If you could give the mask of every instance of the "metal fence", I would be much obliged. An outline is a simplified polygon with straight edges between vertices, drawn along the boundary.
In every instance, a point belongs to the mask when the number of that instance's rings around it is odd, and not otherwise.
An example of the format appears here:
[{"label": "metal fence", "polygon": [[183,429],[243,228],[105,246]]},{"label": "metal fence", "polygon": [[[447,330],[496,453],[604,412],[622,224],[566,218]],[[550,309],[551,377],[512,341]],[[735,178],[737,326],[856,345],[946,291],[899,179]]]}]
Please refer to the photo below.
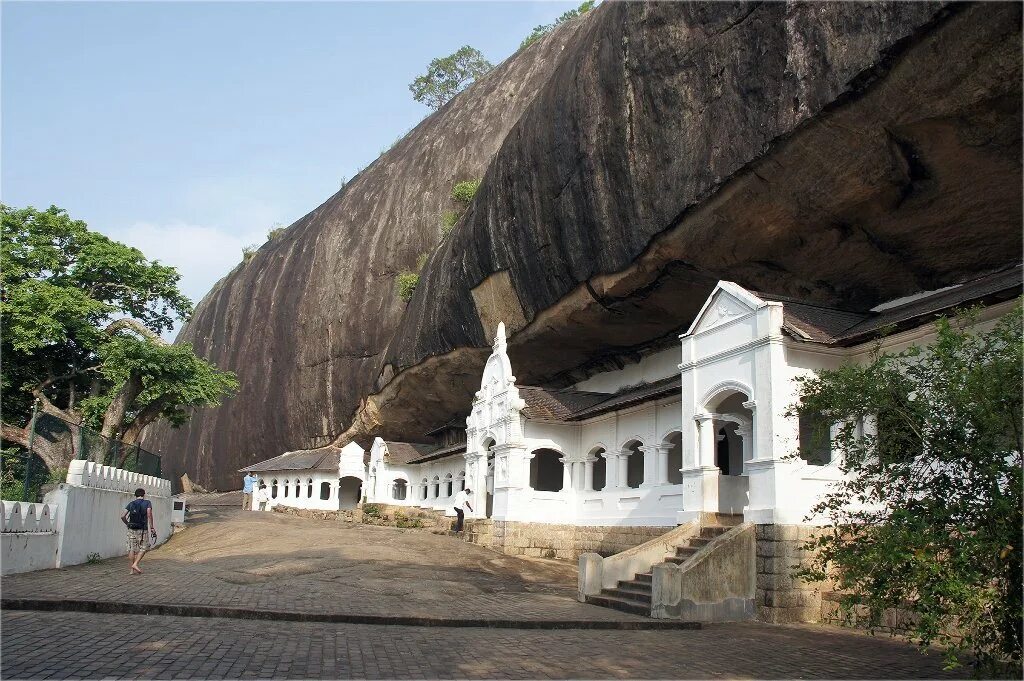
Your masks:
[{"label": "metal fence", "polygon": [[[161,477],[161,457],[135,444],[128,444],[116,439],[108,438],[91,428],[68,422],[51,414],[38,412],[30,423],[29,441],[32,449],[37,455],[45,447],[51,458],[67,464],[76,459],[92,461],[139,473]],[[42,484],[63,482],[57,479],[63,474],[64,470],[52,470],[48,473],[43,465],[25,449],[20,448],[17,452],[7,451],[5,458],[4,484],[7,494],[20,492],[23,501],[34,501]],[[16,485],[19,477],[22,484]]]}]

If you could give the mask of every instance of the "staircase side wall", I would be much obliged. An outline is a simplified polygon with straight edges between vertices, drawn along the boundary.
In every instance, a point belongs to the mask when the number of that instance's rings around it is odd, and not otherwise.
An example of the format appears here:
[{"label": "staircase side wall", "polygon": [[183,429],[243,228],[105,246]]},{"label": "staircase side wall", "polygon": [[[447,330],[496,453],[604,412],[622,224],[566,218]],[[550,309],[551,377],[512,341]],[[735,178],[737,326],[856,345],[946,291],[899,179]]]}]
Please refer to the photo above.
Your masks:
[{"label": "staircase side wall", "polygon": [[754,524],[744,523],[717,538],[682,565],[667,563],[654,566],[652,584],[652,617],[660,619],[678,619],[686,621],[719,622],[752,620],[755,616],[756,532]]}]

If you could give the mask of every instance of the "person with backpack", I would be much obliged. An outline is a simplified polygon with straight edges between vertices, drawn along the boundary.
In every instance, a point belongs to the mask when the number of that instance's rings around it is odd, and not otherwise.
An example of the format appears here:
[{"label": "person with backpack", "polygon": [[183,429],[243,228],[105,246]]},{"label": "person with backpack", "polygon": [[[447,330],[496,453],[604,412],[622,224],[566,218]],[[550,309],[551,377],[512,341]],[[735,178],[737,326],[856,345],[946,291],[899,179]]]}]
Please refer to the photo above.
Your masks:
[{"label": "person with backpack", "polygon": [[143,574],[138,564],[149,547],[146,536],[147,524],[150,529],[150,536],[154,545],[157,537],[151,501],[145,499],[145,490],[139,487],[135,492],[135,499],[127,504],[121,519],[127,527],[126,541],[129,559],[131,563],[130,574]]}]

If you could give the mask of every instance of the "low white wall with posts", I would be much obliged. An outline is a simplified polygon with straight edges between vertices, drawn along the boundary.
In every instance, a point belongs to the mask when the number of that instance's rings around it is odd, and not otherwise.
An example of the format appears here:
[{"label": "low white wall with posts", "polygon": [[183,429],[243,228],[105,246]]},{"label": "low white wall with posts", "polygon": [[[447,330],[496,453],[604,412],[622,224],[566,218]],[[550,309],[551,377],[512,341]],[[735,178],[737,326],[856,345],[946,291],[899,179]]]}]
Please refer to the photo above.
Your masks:
[{"label": "low white wall with posts", "polygon": [[152,503],[159,543],[165,542],[171,534],[171,488],[168,480],[84,461],[72,461],[66,481],[45,496],[43,504],[2,501],[3,523],[0,527],[0,551],[2,555],[2,575],[84,563],[92,553],[105,558],[126,555],[125,528],[120,518],[127,503],[133,499],[135,489],[142,487]]}]

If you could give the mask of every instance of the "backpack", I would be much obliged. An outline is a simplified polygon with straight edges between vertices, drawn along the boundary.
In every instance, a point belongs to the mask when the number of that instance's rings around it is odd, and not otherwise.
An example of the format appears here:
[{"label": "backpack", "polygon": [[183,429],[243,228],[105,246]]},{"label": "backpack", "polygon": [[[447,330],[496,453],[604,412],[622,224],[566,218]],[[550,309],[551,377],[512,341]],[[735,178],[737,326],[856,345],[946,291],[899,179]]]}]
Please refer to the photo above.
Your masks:
[{"label": "backpack", "polygon": [[146,511],[148,506],[143,499],[139,498],[129,503],[127,507],[128,512],[127,525],[129,529],[136,530],[142,530],[146,529],[147,523],[147,516]]}]

